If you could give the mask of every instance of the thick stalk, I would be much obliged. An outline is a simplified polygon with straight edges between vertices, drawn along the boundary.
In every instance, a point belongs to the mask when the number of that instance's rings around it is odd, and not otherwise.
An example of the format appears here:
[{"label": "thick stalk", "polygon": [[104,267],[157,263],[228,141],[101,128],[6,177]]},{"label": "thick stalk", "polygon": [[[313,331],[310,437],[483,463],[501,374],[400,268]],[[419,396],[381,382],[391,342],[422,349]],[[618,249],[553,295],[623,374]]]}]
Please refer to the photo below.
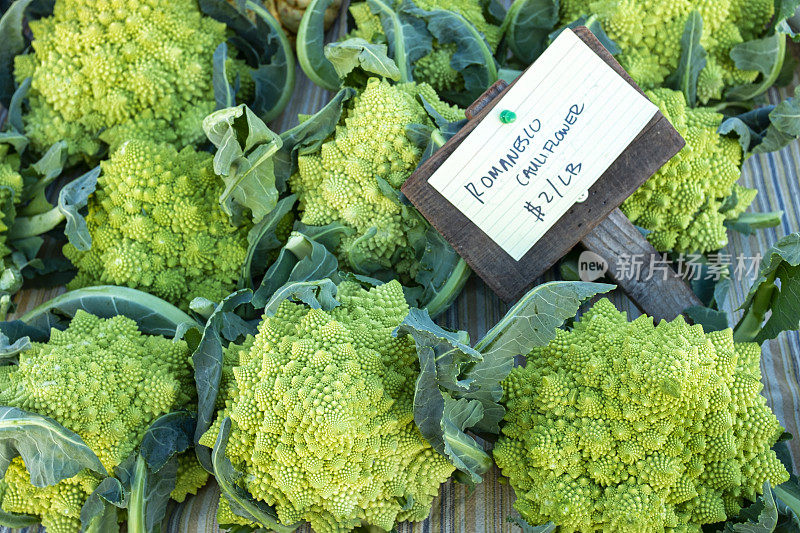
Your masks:
[{"label": "thick stalk", "polygon": [[57,206],[47,212],[29,217],[17,217],[8,233],[8,239],[13,240],[27,238],[43,234],[57,227],[66,218]]},{"label": "thick stalk", "polygon": [[280,24],[264,6],[261,2],[257,2],[253,0],[246,1],[246,7],[251,10],[264,20],[273,30],[278,37],[280,46],[284,53],[287,65],[286,72],[286,81],[282,88],[280,96],[268,113],[260,117],[264,122],[268,122],[278,117],[288,103],[293,93],[295,82],[295,59],[292,45],[288,39]]},{"label": "thick stalk", "polygon": [[436,295],[425,307],[428,311],[429,315],[434,318],[447,309],[458,294],[465,283],[471,274],[471,270],[467,264],[463,259],[459,259],[451,274],[442,288],[438,291]]},{"label": "thick stalk", "polygon": [[766,315],[770,308],[777,286],[775,283],[777,272],[773,272],[761,285],[757,291],[750,306],[734,329],[734,342],[753,342],[758,336],[763,326]]},{"label": "thick stalk", "polygon": [[285,247],[299,260],[305,259],[307,257],[312,253],[312,245],[304,238],[297,235],[291,235],[287,241]]},{"label": "thick stalk", "polygon": [[148,473],[144,458],[139,454],[137,458],[132,479],[133,483],[131,489],[128,511],[127,529],[128,533],[146,533],[146,510],[144,490]]}]

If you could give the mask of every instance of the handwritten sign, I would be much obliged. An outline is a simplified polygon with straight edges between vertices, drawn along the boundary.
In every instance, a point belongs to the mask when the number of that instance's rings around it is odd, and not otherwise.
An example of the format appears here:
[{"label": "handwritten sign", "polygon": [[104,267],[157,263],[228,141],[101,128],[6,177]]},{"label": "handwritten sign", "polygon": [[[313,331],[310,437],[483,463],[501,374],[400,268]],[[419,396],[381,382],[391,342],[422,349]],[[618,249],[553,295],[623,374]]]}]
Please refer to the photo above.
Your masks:
[{"label": "handwritten sign", "polygon": [[[429,178],[429,184],[515,260],[519,261],[572,206],[580,200],[656,115],[658,108],[622,77],[572,31],[567,28],[502,97],[497,104]],[[502,122],[499,115],[505,111],[512,111],[517,117],[511,124]]]},{"label": "handwritten sign", "polygon": [[[467,123],[407,179],[400,190],[466,262],[504,300],[513,301],[579,242],[604,257],[610,266],[617,258],[616,240],[631,245],[650,246],[617,208],[686,143],[587,27],[580,26],[559,36],[541,58],[510,84],[499,80],[467,109]],[[673,283],[668,291],[650,287],[628,287],[633,295],[654,294],[658,303],[667,300],[663,295],[684,294]],[[675,317],[675,313],[658,311],[646,305],[651,315]],[[685,309],[684,298],[673,298],[673,307]]]}]

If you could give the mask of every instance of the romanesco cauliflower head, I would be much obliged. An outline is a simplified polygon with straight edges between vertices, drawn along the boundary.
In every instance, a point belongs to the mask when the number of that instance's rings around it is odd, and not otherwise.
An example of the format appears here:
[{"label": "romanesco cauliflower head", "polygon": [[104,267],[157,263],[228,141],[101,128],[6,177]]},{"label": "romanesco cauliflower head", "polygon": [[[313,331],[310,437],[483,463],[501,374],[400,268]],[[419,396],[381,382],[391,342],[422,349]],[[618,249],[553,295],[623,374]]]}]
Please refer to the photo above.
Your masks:
[{"label": "romanesco cauliflower head", "polygon": [[725,87],[752,82],[758,76],[758,71],[743,71],[736,68],[730,56],[731,49],[742,42],[760,37],[774,14],[773,0],[563,0],[561,4],[561,19],[563,23],[572,22],[582,15],[596,15],[609,36],[623,51],[616,57],[638,84],[647,89],[658,87],[678,66],[681,54],[681,39],[689,13],[696,9],[701,15],[704,22],[701,43],[708,53],[707,62],[698,79],[698,99],[704,103],[711,99],[720,99]]},{"label": "romanesco cauliflower head", "polygon": [[[743,212],[755,198],[756,191],[739,186],[735,183],[740,176],[742,149],[736,140],[719,135],[717,129],[724,116],[708,108],[689,108],[682,93],[668,89],[657,89],[646,93],[686,141],[685,147],[630,197],[623,204],[621,209],[632,222],[650,231],[648,239],[658,251],[695,252],[707,252],[719,250],[727,244],[725,220],[735,218]],[[725,200],[736,193],[737,205],[724,208]]]},{"label": "romanesco cauliflower head", "polygon": [[[148,426],[158,417],[174,410],[188,407],[195,401],[192,369],[189,362],[189,349],[186,342],[142,334],[133,320],[121,315],[104,320],[79,309],[65,331],[53,329],[47,343],[33,343],[30,349],[20,353],[18,366],[5,366],[0,375],[0,403],[51,418],[79,435],[110,473],[137,448]],[[41,488],[33,486],[21,457],[12,461],[3,480],[5,490],[2,497],[2,510],[38,516],[49,532],[72,533],[79,531],[81,506],[100,481],[92,472],[85,470],[52,486]],[[207,480],[192,453],[181,459],[177,498],[196,492]]]},{"label": "romanesco cauliflower head", "polygon": [[[226,453],[236,468],[247,474],[240,480],[255,498],[274,506],[281,521],[287,524],[306,519],[317,533],[349,531],[363,523],[389,530],[399,521],[417,521],[426,517],[440,486],[455,469],[425,441],[413,421],[413,395],[419,369],[415,346],[411,338],[396,338],[391,335],[409,311],[399,282],[394,281],[367,291],[351,281],[340,284],[337,295],[341,305],[328,312],[284,301],[273,317],[265,317],[250,348],[238,349],[238,364],[231,369],[235,379],[224,393],[228,402],[215,424],[199,442],[213,447],[221,420],[229,415],[233,423]],[[224,522],[234,517],[223,503],[219,519]]]},{"label": "romanesco cauliflower head", "polygon": [[[15,76],[19,82],[31,76],[30,111],[25,117],[26,133],[37,151],[42,152],[59,140],[66,140],[72,159],[96,156],[102,149],[102,142],[109,144],[112,150],[127,139],[140,138],[174,143],[178,147],[195,144],[205,140],[201,125],[203,118],[215,108],[212,80],[212,56],[216,47],[226,39],[226,25],[202,14],[196,0],[59,0],[55,2],[53,15],[30,23],[33,34],[33,53],[16,57]],[[236,72],[246,68],[240,60],[229,66]]]},{"label": "romanesco cauliflower head", "polygon": [[102,162],[97,191],[89,198],[87,223],[93,243],[88,251],[79,251],[71,243],[64,246],[64,255],[77,266],[78,274],[68,285],[70,289],[101,284],[123,285],[139,289],[186,308],[192,299],[199,296],[218,301],[234,289],[247,249],[247,232],[250,226],[233,227],[217,201],[224,185],[212,168],[212,155],[187,147],[179,152],[171,145],[138,140],[125,143],[106,161]]},{"label": "romanesco cauliflower head", "polygon": [[515,368],[503,383],[507,411],[493,457],[517,493],[516,509],[532,524],[554,521],[565,532],[611,531],[637,533],[645,531],[699,531],[702,524],[719,522],[738,513],[744,500],[754,500],[767,479],[774,485],[787,481],[789,475],[771,448],[784,430],[760,394],[760,348],[754,343],[734,344],[731,330],[705,334],[701,326],[690,326],[681,318],[654,326],[652,318],[643,316],[631,322],[607,300],[601,300],[569,331],[560,331],[551,343],[528,354],[526,366]]},{"label": "romanesco cauliflower head", "polygon": [[[457,46],[452,43],[441,43],[434,39],[432,51],[417,61],[414,66],[414,79],[423,80],[439,92],[464,91],[464,80],[461,74],[450,65]],[[501,28],[487,21],[484,15],[482,2],[474,0],[415,0],[414,4],[425,11],[446,10],[457,13],[474,26],[485,38],[491,50],[495,51],[502,37]],[[363,38],[370,42],[386,42],[379,16],[372,12],[367,2],[357,2],[350,5],[349,9],[355,25],[349,36]],[[397,5],[402,4],[398,0]]]},{"label": "romanesco cauliflower head", "polygon": [[417,253],[409,242],[409,233],[424,231],[425,223],[415,210],[386,195],[378,178],[398,189],[418,165],[422,151],[406,137],[406,127],[413,123],[433,125],[417,96],[421,95],[449,120],[463,119],[463,111],[442,103],[429,85],[412,83],[393,85],[384,80],[371,77],[362,93],[357,96],[332,138],[324,143],[319,152],[298,156],[298,172],[289,180],[290,187],[300,200],[301,220],[304,224],[319,226],[337,222],[355,230],[353,234],[342,239],[339,249],[339,259],[349,268],[358,268],[354,261],[367,261],[395,271],[413,280],[418,268]]}]

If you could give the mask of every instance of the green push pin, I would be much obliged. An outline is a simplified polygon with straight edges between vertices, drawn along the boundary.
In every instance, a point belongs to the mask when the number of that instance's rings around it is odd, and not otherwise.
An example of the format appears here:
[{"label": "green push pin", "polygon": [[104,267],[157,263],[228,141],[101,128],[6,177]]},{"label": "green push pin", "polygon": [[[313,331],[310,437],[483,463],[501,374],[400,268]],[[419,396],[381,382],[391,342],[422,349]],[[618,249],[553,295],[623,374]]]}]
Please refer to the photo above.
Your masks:
[{"label": "green push pin", "polygon": [[499,120],[504,124],[510,124],[516,120],[516,115],[513,111],[509,110],[503,110],[499,115]]}]

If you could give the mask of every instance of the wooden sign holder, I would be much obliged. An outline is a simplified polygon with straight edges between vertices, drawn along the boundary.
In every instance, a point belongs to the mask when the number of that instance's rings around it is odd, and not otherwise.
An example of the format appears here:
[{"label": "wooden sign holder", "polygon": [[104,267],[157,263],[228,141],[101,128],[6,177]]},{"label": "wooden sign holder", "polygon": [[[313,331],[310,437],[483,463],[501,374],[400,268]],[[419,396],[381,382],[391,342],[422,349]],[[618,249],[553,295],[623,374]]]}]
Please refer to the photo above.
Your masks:
[{"label": "wooden sign holder", "polygon": [[[669,267],[665,273],[661,256],[617,208],[686,144],[662,113],[658,112],[642,131],[590,189],[586,202],[576,204],[517,262],[513,258],[429,184],[428,180],[434,172],[489,113],[506,90],[513,85],[500,80],[491,87],[466,110],[467,124],[430,158],[422,164],[402,186],[402,191],[486,283],[504,300],[509,302],[517,299],[529,289],[534,280],[550,268],[580,242],[587,249],[601,256],[609,267],[608,274],[629,296],[643,312],[657,319],[674,319],[688,307],[701,304],[686,283]],[[578,27],[573,31],[614,70],[640,92],[641,90],[613,57],[586,27]],[[626,255],[637,257],[637,276],[628,276],[619,260]]]}]

